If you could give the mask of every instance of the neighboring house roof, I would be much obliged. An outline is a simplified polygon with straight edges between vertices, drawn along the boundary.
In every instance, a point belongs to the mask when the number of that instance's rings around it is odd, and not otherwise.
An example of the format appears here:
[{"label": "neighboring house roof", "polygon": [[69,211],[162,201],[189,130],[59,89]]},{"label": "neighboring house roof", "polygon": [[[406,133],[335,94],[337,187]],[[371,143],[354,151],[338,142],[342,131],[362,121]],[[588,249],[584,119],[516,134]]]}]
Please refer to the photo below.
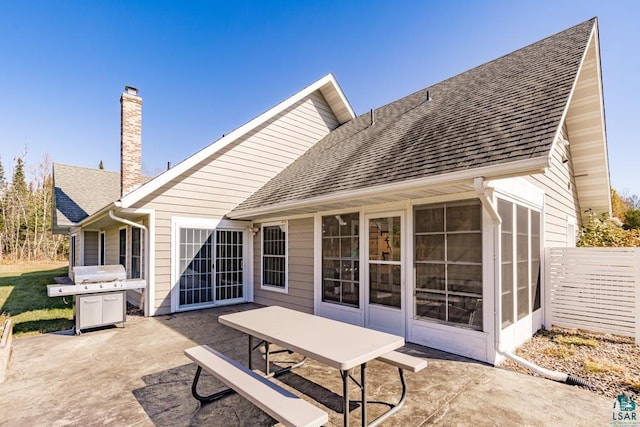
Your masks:
[{"label": "neighboring house roof", "polygon": [[397,183],[471,171],[482,171],[499,168],[512,175],[531,173],[533,164],[542,172],[547,163],[556,136],[563,121],[585,52],[596,26],[595,18],[422,90],[358,117],[333,131],[263,187],[238,206],[229,216],[233,218],[244,218],[283,210],[285,206],[301,206],[308,201],[325,200],[340,193],[351,194]]},{"label": "neighboring house roof", "polygon": [[54,203],[53,212],[53,231],[59,233],[66,232],[71,227],[120,197],[120,174],[116,172],[54,163],[53,168]]},{"label": "neighboring house roof", "polygon": [[[70,226],[74,226],[119,199],[121,190],[120,173],[111,171],[54,163],[53,168],[53,187],[54,187],[52,228],[54,233],[67,233]],[[142,176],[141,179],[144,184],[153,178],[148,176]]]}]

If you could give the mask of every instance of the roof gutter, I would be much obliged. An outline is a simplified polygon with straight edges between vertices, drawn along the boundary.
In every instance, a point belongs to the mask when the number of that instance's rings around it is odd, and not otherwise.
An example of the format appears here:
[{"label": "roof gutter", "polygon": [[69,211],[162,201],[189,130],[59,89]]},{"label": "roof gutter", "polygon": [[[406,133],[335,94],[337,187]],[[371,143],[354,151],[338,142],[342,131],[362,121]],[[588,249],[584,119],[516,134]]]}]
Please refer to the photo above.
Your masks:
[{"label": "roof gutter", "polygon": [[584,380],[577,378],[565,373],[549,370],[539,366],[527,360],[501,348],[500,309],[500,297],[502,294],[502,281],[498,279],[500,275],[501,262],[498,258],[502,220],[495,205],[492,202],[485,185],[483,177],[476,177],[474,180],[474,188],[479,199],[483,207],[492,219],[494,226],[493,252],[494,268],[494,276],[497,289],[494,289],[494,347],[496,353],[524,367],[545,378],[571,385],[589,386]]},{"label": "roof gutter", "polygon": [[487,179],[500,179],[539,173],[543,173],[550,164],[550,157],[543,156],[530,159],[511,162],[503,165],[495,165],[443,174],[439,175],[374,186],[360,189],[338,192],[302,200],[298,200],[262,207],[252,208],[231,212],[228,216],[233,219],[251,219],[257,216],[266,215],[280,211],[305,207],[310,205],[347,200],[361,199],[370,196],[380,196],[386,193],[404,192],[413,189],[435,187],[463,183],[469,183],[478,176],[490,177]]}]

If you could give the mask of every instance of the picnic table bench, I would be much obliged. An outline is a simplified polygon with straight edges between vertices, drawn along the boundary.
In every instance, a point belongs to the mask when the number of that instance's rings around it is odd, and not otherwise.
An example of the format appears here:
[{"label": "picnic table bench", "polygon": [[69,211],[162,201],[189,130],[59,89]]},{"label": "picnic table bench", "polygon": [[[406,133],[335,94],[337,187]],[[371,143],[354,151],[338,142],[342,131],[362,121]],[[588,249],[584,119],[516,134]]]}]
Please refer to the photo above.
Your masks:
[{"label": "picnic table bench", "polygon": [[[202,345],[184,350],[185,355],[197,365],[197,370],[192,386],[192,393],[195,398],[204,403],[214,401],[235,391],[243,397],[275,419],[288,426],[301,427],[309,427],[322,426],[328,422],[328,414],[324,411],[274,383],[267,378],[254,372],[221,353],[206,345]],[[197,391],[197,385],[202,368],[225,384],[230,388],[207,396],[202,396]]]}]

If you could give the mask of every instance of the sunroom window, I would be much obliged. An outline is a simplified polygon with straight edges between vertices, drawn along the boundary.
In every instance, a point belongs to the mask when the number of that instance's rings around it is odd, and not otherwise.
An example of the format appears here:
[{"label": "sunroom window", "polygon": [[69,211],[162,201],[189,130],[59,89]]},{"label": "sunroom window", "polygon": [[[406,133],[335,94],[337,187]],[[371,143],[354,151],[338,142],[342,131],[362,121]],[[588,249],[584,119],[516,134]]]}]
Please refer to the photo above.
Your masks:
[{"label": "sunroom window", "polygon": [[419,318],[444,322],[480,330],[482,329],[482,212],[479,200],[469,200],[456,202],[417,206],[414,212],[414,221],[415,238],[414,245],[416,283],[415,306],[415,316]]},{"label": "sunroom window", "polygon": [[348,213],[337,215],[330,215],[322,217],[322,301],[350,306],[359,307],[359,213]]},{"label": "sunroom window", "polygon": [[540,286],[540,213],[527,207],[510,202],[502,199],[498,199],[498,212],[502,220],[501,227],[501,282],[502,327],[504,328],[529,315],[541,307]]}]

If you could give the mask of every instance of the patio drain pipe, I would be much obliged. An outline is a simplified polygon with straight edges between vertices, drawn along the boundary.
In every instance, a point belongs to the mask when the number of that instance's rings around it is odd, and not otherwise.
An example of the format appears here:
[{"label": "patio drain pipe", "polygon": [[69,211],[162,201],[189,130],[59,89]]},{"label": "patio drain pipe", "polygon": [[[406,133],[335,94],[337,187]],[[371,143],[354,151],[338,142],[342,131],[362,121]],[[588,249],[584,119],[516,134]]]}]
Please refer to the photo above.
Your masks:
[{"label": "patio drain pipe", "polygon": [[[149,237],[148,228],[145,226],[126,219],[119,217],[114,214],[113,210],[109,210],[109,217],[115,221],[134,227],[142,229],[144,231],[145,239],[145,245],[148,251],[152,249],[149,246]],[[141,299],[140,308],[144,313],[144,308],[146,293],[144,287],[141,291]]]},{"label": "patio drain pipe", "polygon": [[[500,322],[498,307],[500,303],[499,296],[502,292],[494,292],[494,345],[496,353],[520,365],[545,378],[571,385],[576,385],[590,387],[588,383],[581,379],[562,372],[554,371],[541,367],[529,361],[510,352],[501,349],[500,340],[500,330],[498,326]],[[474,189],[484,208],[491,218],[495,226],[494,249],[494,260],[495,262],[498,251],[496,250],[500,236],[500,228],[498,227],[502,222],[499,213],[487,194],[483,177],[476,177],[474,180]],[[498,264],[494,262],[496,272],[495,277],[498,277]]]}]

